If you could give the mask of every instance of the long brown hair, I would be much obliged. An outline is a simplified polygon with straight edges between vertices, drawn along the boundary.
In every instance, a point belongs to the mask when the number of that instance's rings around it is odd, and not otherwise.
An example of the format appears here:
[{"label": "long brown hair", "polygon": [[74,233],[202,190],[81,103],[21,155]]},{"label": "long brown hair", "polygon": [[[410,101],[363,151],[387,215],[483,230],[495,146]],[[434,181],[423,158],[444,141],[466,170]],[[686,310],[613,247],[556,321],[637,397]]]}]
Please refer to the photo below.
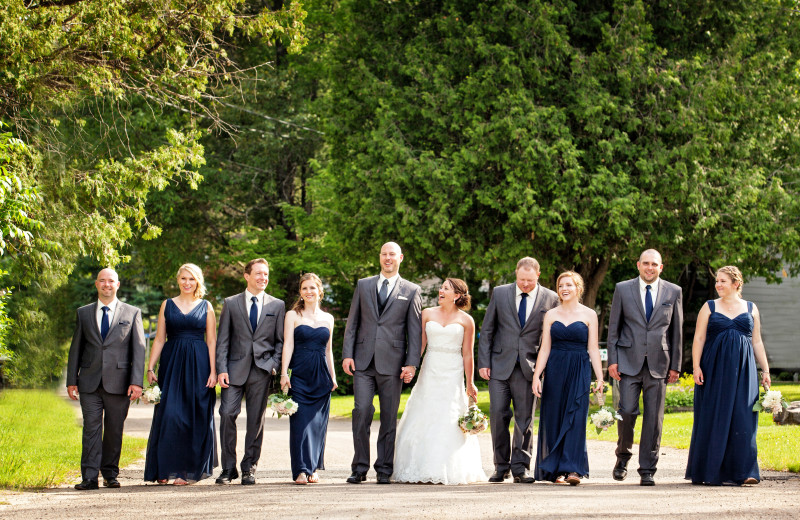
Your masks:
[{"label": "long brown hair", "polygon": [[[303,283],[308,280],[312,280],[317,287],[319,291],[319,297],[321,302],[324,293],[323,286],[320,278],[314,273],[306,273],[301,276],[299,282],[298,293],[302,287]],[[301,295],[291,307],[291,310],[300,313],[305,309],[305,304]]]}]

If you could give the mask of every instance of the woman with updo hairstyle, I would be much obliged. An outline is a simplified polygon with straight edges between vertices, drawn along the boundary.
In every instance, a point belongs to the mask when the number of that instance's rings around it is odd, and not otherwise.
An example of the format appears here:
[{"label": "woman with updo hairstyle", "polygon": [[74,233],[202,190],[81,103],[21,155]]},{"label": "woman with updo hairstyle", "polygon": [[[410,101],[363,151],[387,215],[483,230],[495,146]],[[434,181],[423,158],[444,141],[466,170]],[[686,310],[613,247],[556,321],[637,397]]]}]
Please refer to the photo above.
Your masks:
[{"label": "woman with updo hairstyle", "polygon": [[696,484],[720,485],[727,483],[752,485],[760,481],[756,442],[758,414],[752,410],[759,396],[759,386],[756,361],[762,370],[761,382],[766,390],[771,384],[768,362],[761,334],[760,314],[756,305],[741,298],[743,276],[736,266],[725,266],[716,271],[715,288],[720,298],[705,302],[698,315],[692,349],[694,386],[694,421],[685,478]]},{"label": "woman with updo hairstyle", "polygon": [[603,391],[603,378],[598,341],[598,317],[594,310],[580,303],[584,289],[584,281],[580,275],[568,270],[557,277],[557,293],[561,304],[546,313],[543,321],[542,340],[532,381],[532,392],[541,399],[537,453],[534,476],[536,480],[565,484],[578,485],[589,473],[586,438],[586,425],[588,413],[592,368],[596,377],[595,391],[599,393]]},{"label": "woman with updo hairstyle", "polygon": [[290,418],[290,449],[292,478],[296,484],[314,484],[319,482],[318,470],[324,470],[324,451],[330,407],[330,393],[337,388],[332,351],[333,316],[319,308],[325,291],[321,280],[315,273],[307,273],[300,276],[299,297],[285,317],[281,375],[280,382],[282,390],[288,393],[298,405],[298,409]]},{"label": "woman with updo hairstyle", "polygon": [[416,384],[412,390],[397,429],[393,475],[395,482],[457,484],[485,481],[478,441],[474,435],[465,436],[458,425],[458,419],[466,413],[469,399],[477,401],[477,388],[474,383],[474,366],[473,349],[475,337],[475,323],[466,311],[470,309],[471,301],[467,284],[463,280],[448,277],[439,288],[438,306],[425,309],[421,312],[422,328],[422,351],[425,355]]},{"label": "woman with updo hairstyle", "polygon": [[201,268],[194,264],[189,263],[181,265],[176,276],[180,294],[163,302],[160,309],[156,335],[152,346],[147,375],[148,383],[158,382],[161,392],[160,402],[155,406],[147,449],[144,480],[165,484],[172,478],[174,485],[186,485],[211,476],[213,468],[218,465],[217,460],[214,419],[216,372],[216,321],[213,307],[210,302],[202,299],[206,292]]}]

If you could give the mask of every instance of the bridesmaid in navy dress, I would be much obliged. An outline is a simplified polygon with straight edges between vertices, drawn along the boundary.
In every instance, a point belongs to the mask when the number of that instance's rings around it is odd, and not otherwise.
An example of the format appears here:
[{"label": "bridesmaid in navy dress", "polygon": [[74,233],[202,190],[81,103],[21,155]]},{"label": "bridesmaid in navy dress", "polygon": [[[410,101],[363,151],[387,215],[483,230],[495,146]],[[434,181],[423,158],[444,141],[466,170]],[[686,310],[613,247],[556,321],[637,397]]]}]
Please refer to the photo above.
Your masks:
[{"label": "bridesmaid in navy dress", "polygon": [[[598,320],[596,312],[580,303],[584,287],[583,279],[576,273],[567,270],[557,278],[557,291],[561,305],[547,312],[544,317],[542,341],[532,382],[532,392],[541,399],[537,453],[534,475],[536,480],[576,485],[589,474],[586,440],[586,424],[588,412],[592,367],[597,381],[595,390],[602,393],[603,379],[598,342]],[[539,379],[544,371],[544,382]]]},{"label": "bridesmaid in navy dress", "polygon": [[[290,448],[292,477],[297,484],[317,483],[320,479],[316,471],[324,469],[324,451],[330,407],[330,393],[337,388],[333,360],[332,347],[333,317],[319,308],[323,292],[322,282],[315,273],[307,273],[300,277],[300,297],[285,317],[281,378],[280,382],[282,390],[289,393],[298,406],[298,410],[290,417]],[[288,375],[291,368],[291,379]]]},{"label": "bridesmaid in navy dress", "polygon": [[[174,478],[173,485],[186,485],[211,476],[213,468],[218,465],[213,414],[215,403],[216,370],[215,364],[216,324],[213,306],[203,299],[205,288],[201,269],[193,264],[184,264],[179,269],[177,278],[181,293],[175,298],[166,300],[161,306],[155,340],[152,346],[147,375],[149,384],[158,381],[161,389],[161,401],[155,407],[147,449],[144,477],[144,481],[157,481],[162,485]],[[154,371],[160,357],[158,377]]]},{"label": "bridesmaid in navy dress", "polygon": [[698,316],[692,350],[695,384],[693,429],[685,478],[696,484],[720,485],[724,483],[743,484],[757,484],[760,480],[757,458],[756,437],[758,414],[752,410],[759,394],[756,360],[763,371],[762,383],[767,389],[771,383],[767,358],[760,332],[760,315],[755,305],[740,298],[743,281],[742,273],[734,266],[724,266],[717,271],[715,288],[721,298],[705,302]]}]

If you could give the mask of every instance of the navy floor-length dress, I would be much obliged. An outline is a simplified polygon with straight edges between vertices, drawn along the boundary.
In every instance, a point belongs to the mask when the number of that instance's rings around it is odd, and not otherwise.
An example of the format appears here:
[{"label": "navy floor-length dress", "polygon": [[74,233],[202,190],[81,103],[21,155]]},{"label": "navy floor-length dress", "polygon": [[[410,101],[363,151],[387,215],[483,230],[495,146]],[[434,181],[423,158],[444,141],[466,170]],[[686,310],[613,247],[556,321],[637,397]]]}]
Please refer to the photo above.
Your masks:
[{"label": "navy floor-length dress", "polygon": [[589,477],[588,458],[586,440],[586,427],[591,379],[591,366],[588,351],[588,326],[580,320],[567,325],[555,320],[551,326],[551,350],[544,373],[539,424],[538,445],[534,476],[536,480],[554,482],[559,476],[574,472],[583,477]]},{"label": "navy floor-length dress", "polygon": [[301,472],[311,476],[315,471],[324,469],[324,452],[330,408],[330,399],[333,383],[328,367],[325,354],[330,332],[326,326],[314,327],[299,324],[294,330],[294,348],[289,367],[291,371],[291,387],[289,394],[298,405],[298,409],[290,418],[290,447],[292,478],[297,479]]},{"label": "navy floor-length dress", "polygon": [[164,311],[167,339],[161,354],[158,375],[158,383],[161,390],[161,400],[155,407],[147,449],[144,477],[145,481],[181,478],[187,481],[197,481],[212,475],[213,468],[218,465],[213,412],[216,398],[215,389],[206,387],[210,371],[209,351],[205,339],[207,312],[208,303],[204,300],[199,303],[187,314],[183,314],[172,299],[168,299]]},{"label": "navy floor-length dress", "polygon": [[740,314],[732,319],[715,311],[715,301],[707,301],[710,310],[705,343],[700,362],[704,380],[704,385],[695,385],[694,398],[694,420],[687,467],[685,478],[697,484],[708,484],[719,485],[725,483],[741,484],[748,478],[760,479],[757,457],[756,434],[759,415],[752,409],[758,398],[759,386],[752,340],[753,325],[752,302],[747,302],[748,311]]}]

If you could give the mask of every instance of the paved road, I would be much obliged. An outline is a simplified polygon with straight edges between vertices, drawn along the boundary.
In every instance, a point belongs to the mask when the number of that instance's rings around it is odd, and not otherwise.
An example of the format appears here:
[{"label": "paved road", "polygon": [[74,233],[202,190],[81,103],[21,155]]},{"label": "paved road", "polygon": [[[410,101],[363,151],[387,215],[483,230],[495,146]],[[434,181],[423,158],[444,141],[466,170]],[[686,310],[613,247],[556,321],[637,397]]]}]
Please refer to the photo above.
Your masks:
[{"label": "paved road", "polygon": [[[143,483],[143,460],[124,469],[120,474],[121,489],[78,492],[68,485],[40,492],[6,493],[0,494],[0,519],[149,519],[167,516],[174,519],[305,518],[378,518],[382,520],[400,518],[457,518],[467,520],[475,518],[611,518],[621,516],[632,518],[800,518],[800,478],[794,475],[772,472],[763,474],[764,482],[754,487],[720,487],[692,486],[682,479],[687,455],[685,450],[663,448],[655,487],[639,487],[635,473],[624,482],[615,482],[611,477],[614,458],[612,442],[589,441],[589,459],[592,476],[577,488],[538,482],[532,485],[483,483],[463,486],[393,484],[389,486],[377,486],[372,471],[366,484],[346,485],[352,451],[350,421],[332,420],[327,438],[326,471],[321,472],[321,483],[313,486],[299,486],[291,483],[288,443],[288,419],[267,419],[263,452],[255,486],[216,486],[211,479],[186,487],[161,486]],[[152,407],[145,405],[132,406],[126,429],[127,434],[147,437]],[[492,472],[491,439],[486,433],[479,436],[485,472]],[[373,426],[373,453],[378,423]],[[244,417],[239,417],[240,431],[244,431]]]}]

